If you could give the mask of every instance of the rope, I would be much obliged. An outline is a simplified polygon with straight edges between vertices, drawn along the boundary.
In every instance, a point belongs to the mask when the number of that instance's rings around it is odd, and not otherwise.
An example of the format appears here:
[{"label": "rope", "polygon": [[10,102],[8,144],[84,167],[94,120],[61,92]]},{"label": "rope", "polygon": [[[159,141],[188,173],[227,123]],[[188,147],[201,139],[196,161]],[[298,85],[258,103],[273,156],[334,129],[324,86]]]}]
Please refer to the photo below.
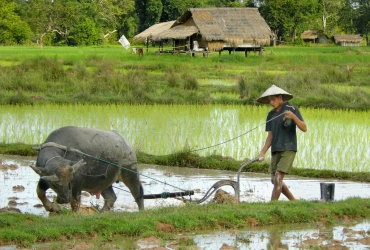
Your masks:
[{"label": "rope", "polygon": [[[65,154],[69,151],[77,153],[94,159],[108,164],[108,166],[111,165],[131,172],[140,175],[158,182],[186,192],[189,191],[164,182],[143,174],[141,174],[137,171],[127,168],[135,164],[137,164],[137,162],[135,162],[129,165],[126,165],[126,167],[117,165],[117,164],[107,161],[98,157],[92,156],[83,152],[82,151],[61,145],[52,142],[48,142],[48,143],[43,144],[38,147],[32,149],[40,150],[45,147],[56,147],[66,151]],[[285,114],[283,113],[265,122],[260,124],[248,131],[238,136],[222,142],[214,145],[189,151],[188,152],[190,153],[199,151],[211,148],[227,143],[243,136],[251,132],[256,129],[260,126],[265,124]],[[162,194],[162,198],[167,198],[169,193],[167,192],[163,192]],[[166,156],[178,154],[179,153],[171,153],[173,154],[163,155],[161,156]]]},{"label": "rope", "polygon": [[37,147],[32,148],[37,150],[37,149],[41,150],[42,148],[49,147],[54,147],[67,151],[67,150],[73,152],[83,155],[96,160],[100,161],[119,168],[123,169],[136,174],[141,175],[148,178],[161,183],[183,191],[189,191],[167,183],[163,181],[158,180],[149,176],[142,174],[141,174],[138,172],[128,168],[129,167],[135,164],[137,164],[137,162],[135,162],[129,165],[121,166],[98,157],[93,156],[85,153],[79,150],[71,148],[51,142],[49,142],[47,143],[41,145],[43,146]]},{"label": "rope", "polygon": [[46,167],[49,162],[50,161],[55,158],[59,157],[62,158],[62,157],[58,155],[59,156],[55,156],[51,158],[46,161],[45,166]]},{"label": "rope", "polygon": [[[137,171],[135,171],[131,169],[121,166],[118,165],[114,163],[112,163],[103,159],[96,157],[83,153],[81,154],[85,154],[83,155],[90,157],[99,161],[104,162],[117,167],[131,172],[145,177],[161,183],[183,191],[188,191],[184,189],[183,189],[167,183],[163,181],[158,180],[149,176],[142,174]],[[137,162],[136,162],[127,166],[127,167],[131,166],[135,164],[137,164]]]},{"label": "rope", "polygon": [[[185,152],[190,153],[191,153],[203,150],[212,148],[220,145],[225,144],[229,142],[237,139],[251,132],[256,129],[260,126],[264,125],[273,120],[283,115],[286,115],[283,113],[271,119],[266,121],[266,122],[260,124],[246,132],[228,140],[221,142],[220,143],[209,146],[202,148],[197,149],[188,151]],[[175,155],[179,153],[173,153],[171,154],[163,155],[160,157],[166,156]]]}]

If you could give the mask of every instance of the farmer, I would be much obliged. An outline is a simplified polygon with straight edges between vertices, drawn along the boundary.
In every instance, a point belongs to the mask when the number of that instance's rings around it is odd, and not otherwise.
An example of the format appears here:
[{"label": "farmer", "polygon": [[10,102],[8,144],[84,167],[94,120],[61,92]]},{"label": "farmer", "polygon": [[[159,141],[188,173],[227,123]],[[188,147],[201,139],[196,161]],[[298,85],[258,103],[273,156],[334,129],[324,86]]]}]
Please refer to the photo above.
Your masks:
[{"label": "farmer", "polygon": [[267,114],[266,125],[266,130],[268,134],[264,145],[258,156],[259,161],[263,161],[266,152],[271,146],[271,161],[269,170],[271,175],[271,181],[274,186],[272,193],[271,200],[278,200],[282,192],[289,200],[296,200],[283,181],[285,175],[290,173],[297,150],[296,126],[305,133],[307,131],[307,127],[298,108],[286,102],[294,97],[284,90],[274,85],[273,85],[263,93],[257,100],[258,103],[269,104],[274,108]]}]

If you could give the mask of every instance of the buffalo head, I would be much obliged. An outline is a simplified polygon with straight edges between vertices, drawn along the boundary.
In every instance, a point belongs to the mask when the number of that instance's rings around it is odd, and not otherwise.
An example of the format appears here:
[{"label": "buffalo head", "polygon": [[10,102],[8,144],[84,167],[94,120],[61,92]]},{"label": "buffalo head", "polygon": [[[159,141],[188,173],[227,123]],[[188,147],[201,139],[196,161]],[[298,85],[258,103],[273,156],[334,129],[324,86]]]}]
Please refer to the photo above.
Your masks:
[{"label": "buffalo head", "polygon": [[55,168],[54,173],[50,173],[49,169],[42,168],[33,166],[30,166],[36,173],[40,175],[40,182],[53,190],[57,195],[57,202],[61,204],[63,203],[67,203],[70,201],[70,197],[71,189],[70,184],[73,178],[73,174],[82,166],[86,164],[82,159],[80,161],[71,166],[72,165],[66,164],[67,165],[62,164]]}]

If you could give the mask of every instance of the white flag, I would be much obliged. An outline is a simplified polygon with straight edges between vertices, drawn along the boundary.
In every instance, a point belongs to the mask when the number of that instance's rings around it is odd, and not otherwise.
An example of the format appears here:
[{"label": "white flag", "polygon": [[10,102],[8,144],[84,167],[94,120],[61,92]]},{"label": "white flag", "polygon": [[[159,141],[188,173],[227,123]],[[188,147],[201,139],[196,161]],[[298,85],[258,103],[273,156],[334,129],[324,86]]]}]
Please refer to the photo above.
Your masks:
[{"label": "white flag", "polygon": [[130,43],[129,42],[123,34],[120,39],[119,38],[118,42],[121,43],[124,48],[127,49],[130,47]]}]

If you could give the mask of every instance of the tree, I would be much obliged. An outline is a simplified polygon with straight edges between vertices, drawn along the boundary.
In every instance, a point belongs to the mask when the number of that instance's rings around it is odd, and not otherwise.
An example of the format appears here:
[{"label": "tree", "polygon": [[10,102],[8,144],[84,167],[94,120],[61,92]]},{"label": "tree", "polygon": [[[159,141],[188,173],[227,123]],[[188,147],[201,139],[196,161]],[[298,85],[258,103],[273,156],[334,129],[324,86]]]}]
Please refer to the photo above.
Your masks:
[{"label": "tree", "polygon": [[145,14],[144,24],[143,28],[147,28],[160,21],[160,20],[162,13],[162,8],[163,8],[161,0],[148,0],[146,5]]},{"label": "tree", "polygon": [[138,28],[139,26],[139,31],[142,31],[146,29],[157,22],[161,20],[163,5],[161,1],[162,0],[135,0],[135,4],[136,12],[138,19],[139,23]]},{"label": "tree", "polygon": [[138,28],[140,32],[146,29],[144,24],[146,19],[146,7],[148,0],[135,0],[135,6],[136,14],[138,22]]},{"label": "tree", "polygon": [[[24,7],[22,13],[24,18],[31,26],[34,34],[39,38],[41,48],[46,37],[53,33],[54,38],[53,43],[72,45],[78,45],[77,40],[83,44],[91,44],[101,43],[105,41],[117,41],[118,32],[126,32],[134,35],[137,31],[135,8],[135,0],[98,0],[100,1],[87,0],[15,0],[19,1],[19,5]],[[77,33],[82,31],[82,27],[85,27],[92,37],[88,39],[82,34]]]},{"label": "tree", "polygon": [[260,2],[260,4],[259,11],[262,17],[264,17],[265,20],[269,26],[273,34],[273,38],[274,46],[276,46],[276,40],[278,40],[279,36],[282,32],[281,32],[283,29],[283,25],[279,20],[278,16],[275,16],[275,12],[274,12],[272,7],[267,0],[263,3]]},{"label": "tree", "polygon": [[67,40],[68,36],[69,30],[73,24],[77,23],[77,15],[75,11],[78,9],[70,1],[66,0],[30,0],[27,5],[27,9],[25,13],[27,13],[27,17],[28,22],[32,28],[34,33],[39,37],[40,46],[42,49],[44,42],[44,38],[48,33],[53,32],[57,33]]},{"label": "tree", "polygon": [[[94,2],[97,6],[97,10],[94,21],[96,22],[103,33],[103,38],[106,38],[112,34],[116,33],[118,30],[122,30],[125,35],[132,34],[136,33],[137,25],[133,22],[135,19],[135,11],[134,13],[135,4],[134,0],[102,0]],[[89,16],[84,15],[88,18]],[[121,28],[124,26],[126,28]]]},{"label": "tree", "polygon": [[30,37],[32,32],[29,26],[25,21],[21,20],[21,18],[16,12],[17,5],[13,2],[8,2],[5,0],[0,0],[0,44],[24,44],[30,41]]},{"label": "tree", "polygon": [[320,6],[318,0],[264,0],[261,6],[261,16],[262,14],[268,24],[275,27],[275,31],[278,30],[278,32],[284,32],[280,35],[288,36],[291,40],[295,40],[298,27],[303,24],[317,17],[319,11]]},{"label": "tree", "polygon": [[358,7],[357,12],[358,10],[358,15],[355,21],[357,31],[364,36],[365,36],[366,40],[366,45],[369,46],[369,42],[370,24],[370,0],[359,0],[358,3]]},{"label": "tree", "polygon": [[192,8],[213,7],[220,7],[213,4],[212,5],[213,1],[199,0],[162,0],[163,10],[161,18],[161,22],[172,21],[170,20],[175,20],[184,13],[187,9]]},{"label": "tree", "polygon": [[247,5],[245,4],[250,4],[250,1],[246,1],[232,0],[209,0],[208,4],[215,7],[244,7]]},{"label": "tree", "polygon": [[356,0],[344,0],[344,4],[340,10],[339,13],[338,26],[342,29],[343,29],[345,33],[352,34],[356,33],[356,28],[354,24],[354,20],[358,18],[357,16],[358,14],[357,8],[357,4]]},{"label": "tree", "polygon": [[168,21],[175,20],[181,15],[188,9],[188,5],[187,5],[186,1],[180,0],[162,0],[163,10],[161,18],[161,21],[164,22]]},{"label": "tree", "polygon": [[338,18],[338,13],[341,8],[342,8],[344,3],[343,0],[321,0],[322,12],[322,28],[323,32],[327,32],[327,27],[329,27],[329,30],[335,30],[333,29],[337,26]]},{"label": "tree", "polygon": [[[157,22],[164,22],[168,21],[175,20],[187,10],[187,9],[192,8],[209,7],[207,0],[145,0],[143,1],[135,0],[136,15],[139,21],[139,31],[142,31],[151,26]],[[159,19],[157,18],[159,14]]]},{"label": "tree", "polygon": [[138,32],[138,18],[135,11],[135,1],[133,0],[120,0],[120,11],[117,15],[117,25],[116,29],[118,30],[117,39],[123,34],[127,37],[131,37],[135,36]]},{"label": "tree", "polygon": [[88,18],[86,18],[83,22],[79,23],[73,30],[72,34],[75,41],[78,45],[87,45],[85,46],[97,45],[101,43],[102,42],[102,38],[99,33],[99,29],[96,25],[96,24],[92,19]]}]

